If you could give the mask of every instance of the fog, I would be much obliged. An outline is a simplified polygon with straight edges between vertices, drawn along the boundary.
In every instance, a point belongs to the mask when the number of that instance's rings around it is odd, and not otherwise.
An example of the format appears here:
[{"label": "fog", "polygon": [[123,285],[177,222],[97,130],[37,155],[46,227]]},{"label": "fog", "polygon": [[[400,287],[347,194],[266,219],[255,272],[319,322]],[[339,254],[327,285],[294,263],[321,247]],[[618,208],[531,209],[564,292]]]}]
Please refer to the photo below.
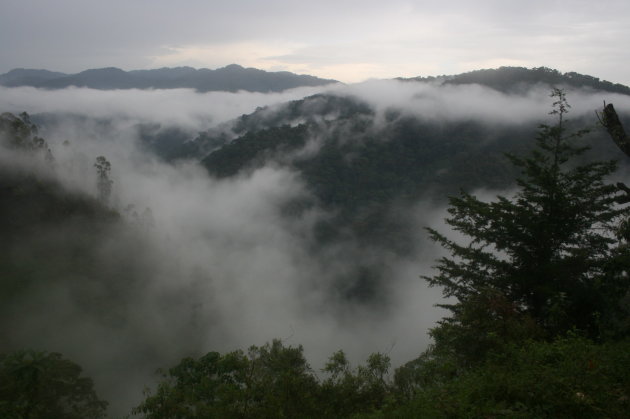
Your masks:
[{"label": "fog", "polygon": [[[455,85],[442,85],[438,82],[418,82],[387,80],[372,80],[367,82],[335,87],[333,91],[338,94],[354,96],[367,102],[381,113],[389,109],[398,109],[408,114],[441,121],[449,121],[475,119],[490,123],[519,124],[545,120],[547,110],[551,110],[550,87],[542,84],[529,89],[523,94],[507,94],[477,84]],[[603,101],[614,104],[620,109],[628,109],[630,105],[630,98],[625,95],[561,86],[556,87],[564,89],[571,107],[569,119],[588,114],[594,115],[594,111],[603,109]]]},{"label": "fog", "polygon": [[[433,84],[390,81],[373,81],[356,85],[298,89],[279,94],[235,93],[198,93],[183,89],[164,91],[101,91],[73,88],[55,92],[27,88],[0,89],[0,112],[65,113],[111,120],[107,125],[69,122],[41,128],[40,134],[46,139],[56,159],[54,175],[67,189],[95,196],[96,174],[92,166],[96,156],[105,156],[112,165],[113,192],[110,204],[123,215],[122,223],[102,245],[103,263],[113,263],[125,254],[134,254],[134,266],[144,278],[132,307],[114,328],[83,315],[67,290],[60,288],[34,296],[21,310],[23,317],[16,321],[12,341],[62,353],[79,362],[94,379],[101,396],[112,403],[112,413],[123,414],[140,399],[143,386],[153,384],[155,368],[173,366],[182,356],[247,348],[278,338],[291,345],[302,344],[316,372],[333,352],[342,348],[356,365],[376,350],[390,354],[395,366],[418,356],[430,342],[426,331],[445,313],[433,306],[441,301],[440,289],[430,289],[418,276],[431,274],[432,261],[442,253],[436,246],[423,246],[418,254],[402,256],[348,240],[322,252],[327,258],[312,257],[313,224],[332,215],[316,207],[296,217],[285,217],[281,210],[287,202],[310,194],[297,173],[270,164],[243,176],[222,180],[212,179],[196,161],[168,164],[140,147],[136,122],[153,122],[181,127],[196,133],[263,106],[272,106],[319,92],[356,97],[370,104],[379,115],[392,108],[425,118],[445,120],[478,119],[494,123],[522,123],[544,120],[550,101],[548,89],[536,89],[523,96],[510,96],[477,86],[439,87]],[[383,266],[388,275],[380,302],[345,301],[331,291],[333,278],[362,262]],[[428,240],[423,226],[440,226],[446,210],[424,201],[397,210],[412,221],[415,238],[419,242]],[[602,106],[602,99],[630,109],[630,98],[576,91],[569,94],[573,116],[590,113]],[[0,156],[20,167],[5,149]],[[142,214],[150,214],[150,220],[138,226]],[[50,312],[42,312],[42,307],[56,307]]]},{"label": "fog", "polygon": [[324,90],[327,87],[304,87],[288,90],[278,93],[261,93],[241,91],[237,93],[221,92],[199,93],[192,89],[142,90],[138,89],[120,90],[101,90],[74,87],[61,90],[47,90],[28,87],[10,88],[0,87],[0,105],[4,111],[23,109],[33,114],[49,112],[87,115],[93,118],[109,118],[130,119],[136,122],[158,122],[165,125],[176,125],[184,128],[204,130],[214,125],[254,111],[259,106],[271,105],[301,98]]}]

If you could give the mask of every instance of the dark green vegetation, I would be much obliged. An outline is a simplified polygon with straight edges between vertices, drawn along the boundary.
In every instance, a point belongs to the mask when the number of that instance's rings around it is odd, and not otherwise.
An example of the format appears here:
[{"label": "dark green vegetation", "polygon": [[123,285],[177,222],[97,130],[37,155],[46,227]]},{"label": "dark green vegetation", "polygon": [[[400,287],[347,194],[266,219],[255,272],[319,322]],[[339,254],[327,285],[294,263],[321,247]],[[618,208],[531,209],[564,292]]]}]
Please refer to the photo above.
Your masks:
[{"label": "dark green vegetation", "polygon": [[116,68],[91,69],[75,74],[67,74],[43,70],[21,69],[14,69],[7,73],[0,75],[0,85],[9,87],[28,86],[49,89],[62,89],[70,86],[85,87],[104,90],[115,89],[156,89],[193,88],[200,92],[217,91],[226,91],[235,92],[241,90],[255,92],[277,92],[293,88],[305,86],[318,86],[337,82],[333,80],[328,80],[306,75],[299,75],[288,72],[268,72],[251,68],[244,68],[235,64],[214,70],[185,67],[127,71]]},{"label": "dark green vegetation", "polygon": [[582,337],[569,335],[550,341],[533,341],[505,346],[499,351],[495,351],[477,365],[464,369],[451,359],[432,354],[418,359],[397,370],[394,393],[403,397],[401,404],[367,417],[408,418],[420,417],[435,418],[476,418],[480,417],[515,418],[625,418],[630,410],[630,376],[627,371],[630,366],[630,344],[628,340],[617,342],[596,343]]},{"label": "dark green vegetation", "polygon": [[27,419],[34,418],[67,419],[93,419],[104,418],[107,403],[99,399],[94,391],[92,379],[81,376],[82,370],[77,364],[63,358],[60,354],[28,351],[20,351],[7,355],[0,355],[0,417],[7,419]]},{"label": "dark green vegetation", "polygon": [[[321,245],[347,240],[358,240],[366,246],[374,246],[407,255],[417,249],[410,233],[410,220],[399,218],[396,208],[408,208],[420,199],[442,202],[444,194],[456,193],[461,188],[469,189],[477,187],[502,188],[511,184],[515,171],[503,157],[503,152],[521,150],[534,133],[530,127],[494,127],[479,121],[456,121],[446,124],[411,116],[392,110],[381,125],[374,123],[375,113],[368,105],[352,98],[319,95],[295,102],[277,110],[262,110],[239,119],[233,126],[238,137],[209,153],[202,161],[210,173],[220,178],[246,173],[269,164],[291,169],[300,174],[316,201],[290,203],[290,210],[296,212],[318,206],[335,215],[317,225],[314,234]],[[218,143],[217,135],[198,137],[199,147],[204,150],[206,142]],[[310,139],[313,151],[299,152]],[[304,120],[298,124],[290,124],[295,120]]]},{"label": "dark green vegetation", "polygon": [[381,354],[372,354],[366,364],[352,370],[343,352],[339,351],[332,356],[324,369],[328,377],[321,382],[305,360],[302,347],[284,346],[278,339],[261,347],[252,346],[247,354],[237,351],[222,355],[213,351],[196,360],[191,358],[184,359],[176,366],[163,373],[163,380],[153,394],[149,395],[143,403],[134,409],[134,413],[147,418],[297,418],[345,417],[383,407],[389,392],[385,379],[389,366],[389,358]]},{"label": "dark green vegetation", "polygon": [[564,121],[568,108],[563,92],[556,90],[554,114],[559,118],[555,126],[541,126],[536,149],[526,158],[511,156],[512,163],[523,171],[518,181],[519,191],[512,199],[500,196],[493,202],[483,202],[466,192],[452,199],[447,224],[471,240],[463,245],[430,228],[430,236],[451,253],[452,257],[438,260],[438,275],[426,278],[430,284],[442,287],[445,296],[455,298],[458,303],[447,306],[454,315],[438,329],[448,335],[439,337],[452,343],[469,331],[472,323],[483,322],[486,317],[476,318],[478,306],[496,304],[499,314],[513,323],[509,326],[487,324],[494,338],[473,348],[469,339],[463,339],[458,352],[463,353],[467,347],[472,356],[483,356],[486,348],[495,348],[502,332],[510,334],[518,330],[517,324],[534,326],[542,336],[557,336],[575,327],[594,339],[605,332],[626,334],[626,330],[609,330],[620,307],[620,299],[628,290],[628,282],[624,275],[628,256],[625,244],[625,232],[620,230],[619,222],[629,213],[627,207],[615,205],[621,192],[615,185],[603,183],[615,169],[615,162],[600,162],[571,166],[576,157],[587,150],[575,143],[582,133],[568,133]]},{"label": "dark green vegetation", "polygon": [[247,354],[239,351],[223,354],[211,352],[197,359],[187,358],[174,367],[162,372],[163,378],[157,389],[132,411],[136,416],[148,418],[297,418],[467,418],[490,417],[529,418],[626,418],[630,407],[630,341],[597,343],[572,333],[550,341],[534,340],[503,346],[473,366],[464,367],[455,360],[431,351],[397,369],[392,379],[388,379],[389,357],[378,353],[372,354],[365,364],[352,369],[342,351],[333,354],[320,374],[312,370],[305,361],[301,347],[285,346],[278,341],[259,347],[252,347]]},{"label": "dark green vegetation", "polygon": [[243,417],[414,417],[625,418],[630,409],[630,290],[627,222],[629,207],[615,204],[625,199],[621,190],[604,182],[615,169],[614,162],[577,163],[575,159],[587,150],[575,142],[584,132],[568,132],[565,118],[569,107],[561,90],[554,90],[556,125],[540,127],[535,149],[525,157],[510,156],[512,163],[521,170],[517,194],[486,203],[467,193],[451,199],[449,225],[468,239],[461,244],[430,228],[431,237],[452,254],[437,261],[437,275],[426,278],[430,284],[443,288],[451,314],[430,331],[435,343],[418,358],[397,369],[392,380],[386,379],[390,361],[385,354],[372,354],[365,365],[351,371],[343,352],[334,353],[324,369],[325,379],[317,379],[304,360],[301,348],[285,347],[278,341],[262,348],[252,347],[248,357],[239,351],[225,355],[210,353],[198,360],[186,359],[168,371],[155,393],[150,395],[134,412],[150,418]]},{"label": "dark green vegetation", "polygon": [[[104,367],[109,371],[128,371],[137,368],[145,361],[152,367],[161,357],[159,348],[154,348],[141,333],[144,325],[138,324],[157,262],[150,257],[155,252],[141,233],[142,225],[128,220],[96,198],[98,183],[94,185],[94,196],[69,190],[55,178],[55,160],[26,113],[19,117],[5,113],[0,116],[0,224],[0,353],[26,347],[35,348],[38,352],[20,352],[3,356],[0,377],[0,418],[74,418],[101,417],[104,411],[99,402],[91,396],[91,383],[79,377],[79,367],[55,354],[40,351],[57,351],[62,347],[65,354],[85,366],[102,347],[114,348],[122,346],[129,357],[127,361]],[[166,305],[182,296],[176,291],[171,291],[161,299]],[[99,368],[100,362],[90,362],[91,372]],[[95,172],[96,168],[87,163],[87,167]],[[93,156],[90,161],[93,165],[97,156]]]},{"label": "dark green vegetation", "polygon": [[[52,294],[58,289],[69,287],[71,297],[84,310],[83,314],[114,319],[120,315],[129,299],[133,299],[139,278],[134,273],[138,261],[123,257],[124,249],[112,249],[108,255],[103,252],[102,246],[112,240],[123,228],[119,214],[95,199],[80,193],[68,191],[54,179],[54,160],[44,141],[36,135],[36,129],[25,114],[18,118],[10,114],[0,116],[0,137],[4,146],[13,152],[13,158],[32,162],[33,166],[10,168],[3,165],[0,169],[0,229],[4,237],[0,244],[0,276],[2,280],[2,292],[0,296],[0,330],[9,330],[14,319],[21,316],[18,306],[32,304],[35,295]],[[12,334],[6,333],[4,342],[10,344]],[[46,316],[45,309],[53,310],[44,303],[41,315]],[[110,257],[116,258],[117,264],[111,264]],[[131,233],[126,239],[133,240]]]},{"label": "dark green vegetation", "polygon": [[[448,224],[465,238],[460,240],[430,229],[431,236],[450,253],[437,262],[437,273],[426,279],[446,292],[451,313],[430,332],[435,343],[424,353],[389,375],[389,358],[383,354],[372,354],[364,364],[352,369],[342,351],[333,354],[321,373],[309,367],[301,348],[275,342],[248,350],[186,358],[162,374],[162,380],[133,411],[133,415],[152,418],[267,417],[418,417],[625,418],[630,408],[629,267],[627,210],[616,202],[624,193],[607,184],[615,165],[599,158],[610,154],[601,143],[596,160],[584,150],[584,141],[569,131],[564,118],[567,108],[562,92],[556,91],[556,125],[541,127],[532,152],[524,152],[531,129],[501,131],[468,121],[442,125],[407,117],[394,111],[385,115],[385,128],[372,126],[373,110],[351,99],[322,96],[291,103],[285,108],[289,115],[319,106],[320,116],[335,113],[337,119],[311,118],[292,125],[282,114],[259,112],[239,120],[234,141],[208,155],[204,162],[216,177],[231,177],[270,163],[297,169],[316,198],[294,203],[286,210],[296,214],[314,204],[337,210],[336,220],[317,227],[318,241],[327,244],[351,234],[385,248],[401,238],[392,226],[405,221],[389,218],[386,204],[412,202],[419,197],[456,193],[460,184],[468,191],[492,179],[496,187],[510,185],[512,173],[520,173],[516,194],[487,202],[465,192],[451,199]],[[14,328],[19,314],[25,314],[34,293],[50,293],[62,280],[85,316],[115,328],[125,321],[130,301],[140,300],[143,291],[134,270],[143,257],[127,255],[126,249],[139,246],[137,242],[104,255],[96,251],[121,218],[96,199],[70,193],[54,182],[29,170],[5,171],[0,188],[3,238],[2,285],[11,291],[2,295],[2,331]],[[4,140],[10,147],[52,164],[27,117],[3,116]],[[3,367],[0,406],[32,406],[34,386]],[[76,380],[78,368],[51,368],[41,392],[52,405],[65,406],[67,370]],[[71,390],[72,398],[90,400],[97,416],[103,407],[83,380]],[[327,140],[311,155],[301,153],[311,137],[324,133]],[[30,364],[30,358],[19,352],[3,356],[11,365]],[[504,143],[512,145],[513,158],[502,160]],[[61,361],[58,356],[44,353],[32,358]],[[15,417],[47,417],[45,413],[19,413]],[[473,146],[464,140],[470,136],[484,139]],[[418,151],[418,137],[429,157]],[[110,171],[102,160],[100,166],[104,175]],[[409,172],[422,180],[409,180]],[[441,173],[435,181],[430,171]],[[410,244],[397,248],[409,252]]]},{"label": "dark green vegetation", "polygon": [[[315,239],[313,254],[330,245],[354,241],[377,252],[393,252],[400,257],[418,253],[420,244],[412,217],[401,216],[420,201],[445,206],[447,196],[480,188],[503,189],[513,185],[519,169],[504,157],[505,153],[523,154],[532,145],[536,124],[522,124],[506,121],[485,121],[479,118],[456,118],[449,120],[428,117],[393,107],[382,111],[356,97],[320,94],[273,108],[265,108],[201,135],[179,148],[170,148],[172,158],[199,158],[211,174],[219,178],[242,176],[267,165],[284,168],[296,172],[314,199],[300,199],[287,205],[286,212],[298,216],[314,207],[322,209],[331,215],[314,226],[312,234]],[[476,83],[501,91],[518,86],[519,92],[553,83],[582,88],[625,93],[627,89],[601,82],[594,78],[571,73],[565,75],[549,69],[500,68],[445,78],[441,83],[469,84]],[[361,261],[351,275],[338,279],[349,290],[349,295],[367,299],[379,299],[378,284],[387,280],[387,271],[377,264]],[[618,151],[603,130],[593,130],[592,134],[582,139],[580,144],[593,146],[599,160],[616,158]],[[594,117],[574,121],[581,127],[595,127]],[[364,271],[371,272],[371,280],[360,279]],[[577,156],[577,162],[595,158],[591,157]]]}]

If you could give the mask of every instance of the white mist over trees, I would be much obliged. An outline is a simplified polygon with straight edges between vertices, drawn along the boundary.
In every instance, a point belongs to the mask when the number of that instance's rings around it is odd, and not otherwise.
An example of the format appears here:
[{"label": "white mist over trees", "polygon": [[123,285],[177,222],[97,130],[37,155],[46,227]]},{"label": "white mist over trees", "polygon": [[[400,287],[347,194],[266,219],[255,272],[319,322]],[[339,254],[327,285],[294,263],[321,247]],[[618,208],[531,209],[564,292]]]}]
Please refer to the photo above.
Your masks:
[{"label": "white mist over trees", "polygon": [[[394,141],[397,137],[367,138],[400,118],[416,118],[442,125],[481,120],[491,133],[510,124],[535,126],[548,109],[548,90],[541,87],[515,96],[476,86],[439,86],[429,83],[380,81],[328,90],[330,96],[364,103],[368,113],[344,125],[334,126],[339,117],[335,108],[317,120],[321,131],[309,131],[302,149],[267,154],[231,177],[213,177],[194,159],[168,163],[152,154],[141,142],[139,123],[181,126],[192,141],[201,132],[269,103],[273,106],[258,111],[273,118],[283,113],[282,102],[316,92],[310,89],[268,95],[244,93],[199,94],[191,91],[115,92],[74,89],[46,92],[28,88],[2,89],[1,109],[19,106],[43,121],[39,135],[46,139],[55,158],[55,174],[44,177],[66,192],[50,193],[61,200],[67,192],[107,200],[118,216],[85,204],[86,223],[69,224],[67,240],[76,242],[69,260],[83,260],[67,279],[48,289],[33,286],[35,298],[16,301],[5,307],[13,320],[8,346],[32,345],[42,349],[58,351],[85,366],[87,374],[94,377],[99,394],[125,408],[137,404],[144,384],[150,382],[154,368],[175,365],[179,359],[212,351],[227,352],[281,338],[286,345],[304,344],[304,355],[317,370],[330,354],[342,347],[355,365],[373,352],[387,352],[395,366],[417,356],[430,342],[425,332],[445,313],[432,305],[440,301],[440,289],[429,289],[417,275],[431,275],[430,265],[443,251],[428,245],[422,226],[440,226],[444,213],[443,203],[414,195],[406,201],[393,199],[387,216],[397,220],[406,220],[410,241],[422,244],[411,255],[359,241],[354,233],[370,227],[372,220],[367,216],[343,231],[316,257],[318,227],[339,215],[339,208],[323,206],[299,170],[287,163],[329,149],[323,132],[339,135],[339,144],[350,147],[365,140]],[[381,267],[385,281],[373,280],[369,271],[362,276],[375,284],[376,298],[354,297],[338,280],[354,276],[356,265]],[[572,91],[570,98],[575,118],[590,113],[601,105],[602,95],[589,91]],[[41,238],[29,235],[18,253],[34,244],[49,252],[64,230],[42,221]],[[154,223],[150,229],[136,225],[123,209],[150,209]],[[286,121],[288,133],[312,116],[303,114]],[[630,104],[626,96],[607,94],[620,108]],[[357,126],[369,133],[358,139],[350,135]],[[339,163],[362,163],[350,153]],[[3,162],[11,160],[14,153],[2,149]],[[105,157],[99,168],[93,165],[99,156]],[[92,225],[91,210],[101,221]],[[228,142],[244,134],[231,132]],[[111,188],[99,189],[101,179]],[[28,331],[38,329],[36,338]],[[305,108],[317,101],[305,101]]]}]

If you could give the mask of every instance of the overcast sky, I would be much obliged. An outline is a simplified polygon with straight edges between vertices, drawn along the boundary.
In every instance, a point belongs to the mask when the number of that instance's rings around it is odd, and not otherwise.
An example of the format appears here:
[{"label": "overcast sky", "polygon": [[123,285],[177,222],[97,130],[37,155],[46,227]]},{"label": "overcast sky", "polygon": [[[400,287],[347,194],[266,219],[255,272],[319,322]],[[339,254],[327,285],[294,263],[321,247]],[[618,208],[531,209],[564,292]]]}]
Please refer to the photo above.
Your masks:
[{"label": "overcast sky", "polygon": [[247,1],[243,0],[124,0],[0,0],[0,73],[19,67],[75,72],[90,68],[113,66],[127,70],[188,65],[195,67],[217,68],[233,63],[272,71],[285,70],[351,82],[374,78],[404,77],[448,74],[507,65],[528,67],[547,66],[563,71],[574,71],[630,85],[630,2],[626,0],[522,0],[452,1],[346,0],[307,2],[292,0]]}]

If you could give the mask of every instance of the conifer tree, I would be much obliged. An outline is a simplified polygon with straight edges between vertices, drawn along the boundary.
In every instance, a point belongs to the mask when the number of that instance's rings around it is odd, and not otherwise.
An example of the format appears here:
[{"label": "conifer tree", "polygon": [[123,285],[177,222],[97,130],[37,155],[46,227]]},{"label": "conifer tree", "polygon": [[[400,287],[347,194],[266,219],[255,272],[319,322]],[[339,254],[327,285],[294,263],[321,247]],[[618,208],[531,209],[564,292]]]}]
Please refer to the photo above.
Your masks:
[{"label": "conifer tree", "polygon": [[450,256],[438,259],[436,276],[424,277],[432,286],[440,286],[451,303],[443,305],[453,313],[431,332],[438,346],[442,344],[471,352],[474,347],[481,353],[499,342],[519,337],[555,336],[575,327],[591,335],[597,334],[599,317],[607,305],[605,268],[613,254],[616,241],[612,231],[627,209],[615,205],[616,186],[605,184],[605,178],[615,171],[615,162],[576,163],[576,158],[588,149],[575,143],[586,131],[568,132],[566,115],[570,107],[562,90],[554,89],[552,93],[555,125],[541,125],[534,151],[527,157],[508,156],[523,172],[517,182],[518,190],[513,197],[498,196],[494,202],[484,202],[466,192],[451,199],[447,224],[469,239],[465,244],[429,228],[431,238],[450,252]]}]

